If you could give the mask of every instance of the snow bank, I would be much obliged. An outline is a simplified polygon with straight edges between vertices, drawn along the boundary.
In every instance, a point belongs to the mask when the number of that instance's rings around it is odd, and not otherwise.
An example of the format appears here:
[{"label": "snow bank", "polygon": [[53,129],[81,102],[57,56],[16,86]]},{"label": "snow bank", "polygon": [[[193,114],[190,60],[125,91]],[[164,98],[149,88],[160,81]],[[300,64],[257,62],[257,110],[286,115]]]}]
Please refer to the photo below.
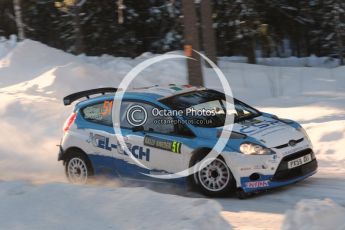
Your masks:
[{"label": "snow bank", "polygon": [[2,37],[0,37],[0,58],[2,58],[3,57],[15,47],[17,43],[17,37],[15,35],[11,35],[9,39],[7,40],[6,38]]},{"label": "snow bank", "polygon": [[345,208],[337,204],[330,199],[318,200],[315,199],[311,200],[303,200],[297,203],[294,210],[289,210],[286,214],[282,230],[297,230],[295,229],[304,230],[322,230],[326,229],[341,230],[345,230]]},{"label": "snow bank", "polygon": [[[146,53],[134,59],[113,57],[106,55],[99,57],[74,56],[31,40],[25,40],[19,44],[0,61],[0,84],[1,90],[13,93],[23,93],[60,99],[64,96],[75,91],[104,86],[117,86],[126,74],[136,65],[141,62],[157,55]],[[220,67],[230,81],[234,93],[241,98],[256,101],[279,96],[293,96],[311,93],[330,92],[343,92],[345,88],[344,67],[332,69],[299,67],[275,67],[234,63],[221,59],[219,63]],[[133,87],[145,86],[155,84],[183,84],[187,82],[186,75],[186,65],[184,60],[168,60],[154,65],[147,69],[137,77],[131,85]],[[207,76],[205,80],[206,85],[216,88],[221,87],[213,71],[209,69],[203,69]]]},{"label": "snow bank", "polygon": [[205,199],[193,199],[170,195],[159,194],[143,188],[120,188],[106,187],[74,186],[66,184],[52,184],[36,185],[20,182],[0,182],[0,221],[2,229],[71,229],[69,228],[86,230],[105,229],[187,229],[191,230],[204,229],[231,229],[231,226],[224,221],[220,215],[221,207],[217,202]]},{"label": "snow bank", "polygon": [[[117,86],[125,75],[136,65],[146,59],[155,55],[141,56],[133,60],[129,58],[116,58],[108,56],[103,56],[99,58],[95,57],[75,56],[31,40],[25,40],[19,44],[0,61],[0,85],[3,91],[15,93],[26,93],[60,99],[65,96],[76,91],[105,86]],[[185,65],[183,61],[178,61],[174,60],[160,63],[148,69],[143,73],[145,77],[139,77],[133,83],[133,87],[145,86],[155,84],[167,84],[167,82],[180,83],[186,83],[185,74]],[[165,71],[172,68],[175,71]]]}]

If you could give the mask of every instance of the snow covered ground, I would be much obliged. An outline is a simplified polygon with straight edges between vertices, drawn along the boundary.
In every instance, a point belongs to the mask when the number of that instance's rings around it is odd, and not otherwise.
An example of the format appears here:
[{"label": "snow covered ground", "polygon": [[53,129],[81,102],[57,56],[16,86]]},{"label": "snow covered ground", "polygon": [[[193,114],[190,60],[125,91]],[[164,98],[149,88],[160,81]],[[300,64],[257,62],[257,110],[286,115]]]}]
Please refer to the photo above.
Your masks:
[{"label": "snow covered ground", "polygon": [[327,199],[321,200],[314,200],[303,200],[297,203],[295,210],[291,210],[287,212],[285,221],[284,222],[284,230],[290,230],[299,229],[303,230],[314,229],[322,230],[331,228],[340,230],[345,229],[345,223],[344,219],[345,213],[345,208],[335,203],[331,200]]},{"label": "snow covered ground", "polygon": [[[282,117],[295,119],[302,123],[311,137],[320,166],[318,173],[305,181],[245,200],[238,200],[233,197],[218,199],[202,199],[177,196],[174,189],[169,194],[153,192],[144,188],[109,186],[104,185],[79,187],[66,184],[62,166],[56,159],[58,150],[56,146],[62,134],[62,125],[72,108],[62,106],[62,97],[73,92],[103,86],[117,86],[125,74],[138,63],[154,55],[144,54],[135,59],[108,56],[96,57],[74,56],[27,39],[17,45],[13,42],[0,42],[0,182],[0,222],[10,229],[22,229],[25,223],[28,229],[63,229],[69,221],[78,228],[149,228],[165,227],[191,229],[216,225],[215,229],[232,227],[236,229],[277,229],[281,228],[290,229],[315,228],[323,224],[310,220],[329,213],[328,209],[322,206],[331,206],[341,210],[345,205],[345,155],[342,148],[345,144],[345,67],[331,68],[265,66],[231,62],[225,58],[220,59],[219,65],[229,81],[235,96],[262,110]],[[144,71],[133,83],[133,87],[157,84],[186,83],[186,66],[184,60],[170,60],[155,65]],[[204,69],[206,86],[219,88],[215,75],[210,69]],[[324,220],[334,224],[339,220],[339,215],[330,215]],[[315,212],[309,215],[305,206],[315,207]],[[305,219],[297,218],[298,214],[306,212]]]},{"label": "snow covered ground", "polygon": [[221,207],[216,201],[205,199],[191,199],[173,195],[167,195],[153,192],[144,188],[121,188],[107,187],[75,186],[67,184],[45,184],[39,186],[21,182],[9,182],[5,183],[0,183],[0,194],[1,202],[0,217],[1,229],[81,229],[85,230],[106,229],[199,229],[205,230],[212,229],[227,229],[231,227],[219,214]]}]

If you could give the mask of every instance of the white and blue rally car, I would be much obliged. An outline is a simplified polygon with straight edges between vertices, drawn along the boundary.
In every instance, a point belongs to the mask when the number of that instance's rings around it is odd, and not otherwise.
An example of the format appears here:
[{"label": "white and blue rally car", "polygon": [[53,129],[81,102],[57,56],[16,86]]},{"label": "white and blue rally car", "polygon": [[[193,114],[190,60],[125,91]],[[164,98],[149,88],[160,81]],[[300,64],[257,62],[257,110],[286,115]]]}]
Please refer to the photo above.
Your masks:
[{"label": "white and blue rally car", "polygon": [[[67,177],[71,183],[85,183],[94,175],[111,175],[120,178],[132,179],[145,181],[185,183],[210,196],[222,196],[236,191],[240,199],[251,193],[291,184],[304,179],[316,173],[317,167],[317,162],[312,149],[312,145],[305,131],[298,123],[259,111],[234,98],[234,126],[230,137],[224,149],[214,161],[194,174],[184,178],[165,180],[149,177],[150,174],[179,172],[192,166],[201,161],[213,148],[219,137],[219,132],[224,125],[226,110],[224,106],[225,95],[217,91],[201,87],[168,85],[168,87],[153,86],[124,92],[121,105],[119,118],[122,136],[125,141],[127,152],[118,141],[118,137],[114,130],[112,116],[112,108],[117,99],[113,96],[117,89],[113,88],[101,88],[75,93],[64,98],[64,104],[68,105],[81,98],[86,97],[87,99],[76,104],[73,112],[65,123],[58,160],[63,162]],[[212,114],[186,113],[187,110],[202,108],[217,112]],[[147,167],[142,167],[132,160],[129,154],[138,161]],[[135,124],[141,121],[145,115],[145,123]],[[185,111],[182,113],[175,113],[171,111]],[[134,114],[128,114],[131,109]],[[164,114],[157,111],[165,111]],[[97,94],[102,95],[90,97]],[[138,108],[146,111],[139,111]]]}]

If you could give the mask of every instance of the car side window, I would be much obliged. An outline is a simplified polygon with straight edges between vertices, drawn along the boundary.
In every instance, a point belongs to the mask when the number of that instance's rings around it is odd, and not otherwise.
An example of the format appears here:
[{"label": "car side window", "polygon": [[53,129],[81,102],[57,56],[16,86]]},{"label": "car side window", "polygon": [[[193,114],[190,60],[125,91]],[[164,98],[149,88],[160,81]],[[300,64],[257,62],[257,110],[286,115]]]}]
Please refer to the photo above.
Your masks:
[{"label": "car side window", "polygon": [[[157,107],[150,104],[145,103],[141,102],[131,101],[124,101],[121,103],[120,114],[120,126],[123,128],[128,128],[132,129],[135,126],[131,120],[132,119],[137,121],[146,120],[143,124],[144,131],[161,133],[164,134],[172,134],[175,132],[175,128],[172,117],[154,116],[152,110]],[[138,111],[132,108],[139,108],[139,109],[143,108],[146,113]]]},{"label": "car side window", "polygon": [[86,107],[82,109],[82,115],[85,120],[96,123],[104,125],[108,125],[112,126],[112,101],[103,101],[103,102],[87,106]]},{"label": "car side window", "polygon": [[[143,125],[144,131],[157,133],[164,134],[178,135],[180,134],[178,130],[180,130],[176,123],[176,119],[170,116],[160,116],[153,112],[154,109],[158,110],[160,109],[152,105],[147,103],[134,101],[124,101],[121,103],[120,116],[120,122],[122,128],[127,128],[131,129],[135,126],[127,119],[132,115],[135,120],[143,120],[145,116],[144,113],[138,112],[132,114],[128,111],[132,111],[131,107],[132,108],[139,106],[146,111],[146,120]],[[184,129],[183,135],[186,133]]]},{"label": "car side window", "polygon": [[158,108],[153,106],[149,104],[142,104],[142,105],[145,109],[147,112],[147,120],[143,126],[145,131],[149,131],[154,132],[165,134],[176,134],[175,131],[175,127],[174,118],[170,116],[161,116],[155,113],[153,109],[159,110]]},{"label": "car side window", "polygon": [[120,109],[120,127],[122,128],[126,128],[131,129],[134,127],[128,121],[127,116],[127,112],[131,107],[135,105],[135,103],[134,102],[126,101],[122,101]]}]

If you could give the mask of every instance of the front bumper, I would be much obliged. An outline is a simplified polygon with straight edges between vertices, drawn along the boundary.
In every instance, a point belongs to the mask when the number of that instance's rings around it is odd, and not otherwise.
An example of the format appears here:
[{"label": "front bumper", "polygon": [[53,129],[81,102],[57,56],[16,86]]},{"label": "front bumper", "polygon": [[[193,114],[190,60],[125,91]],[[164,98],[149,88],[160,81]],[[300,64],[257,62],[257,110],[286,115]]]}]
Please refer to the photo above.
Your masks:
[{"label": "front bumper", "polygon": [[63,160],[64,156],[64,152],[65,153],[61,145],[59,145],[58,162],[59,161]]},{"label": "front bumper", "polygon": [[[307,149],[302,151],[289,155],[285,157],[281,160],[277,169],[273,175],[269,175],[259,174],[255,177],[251,176],[247,177],[240,177],[240,184],[242,188],[245,192],[251,192],[255,191],[266,190],[291,184],[300,181],[309,177],[317,172],[318,163],[312,150],[311,149]],[[312,161],[308,163],[302,165],[288,170],[288,161],[296,159],[307,154],[312,154]]]},{"label": "front bumper", "polygon": [[[281,182],[290,180],[296,178],[301,177],[310,173],[316,171],[318,166],[317,161],[313,152],[311,149],[306,149],[306,150],[295,153],[296,154],[289,155],[283,158],[271,180],[277,182]],[[310,153],[312,157],[312,161],[303,165],[296,167],[297,168],[288,169],[288,161],[293,160],[306,155]]]}]

